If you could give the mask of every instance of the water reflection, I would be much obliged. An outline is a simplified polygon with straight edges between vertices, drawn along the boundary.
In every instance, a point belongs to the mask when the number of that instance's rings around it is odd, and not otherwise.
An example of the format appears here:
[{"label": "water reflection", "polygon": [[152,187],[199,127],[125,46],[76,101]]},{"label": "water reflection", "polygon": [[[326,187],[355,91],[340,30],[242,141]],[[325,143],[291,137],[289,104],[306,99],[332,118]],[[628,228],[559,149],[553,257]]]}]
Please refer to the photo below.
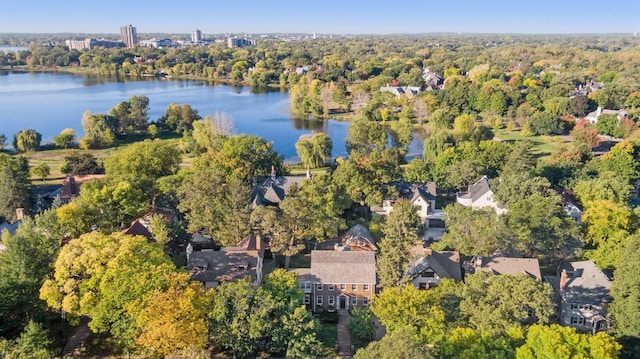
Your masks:
[{"label": "water reflection", "polygon": [[328,126],[328,121],[319,119],[311,118],[301,118],[291,117],[291,123],[295,129],[300,130],[310,130],[316,132],[327,132]]}]

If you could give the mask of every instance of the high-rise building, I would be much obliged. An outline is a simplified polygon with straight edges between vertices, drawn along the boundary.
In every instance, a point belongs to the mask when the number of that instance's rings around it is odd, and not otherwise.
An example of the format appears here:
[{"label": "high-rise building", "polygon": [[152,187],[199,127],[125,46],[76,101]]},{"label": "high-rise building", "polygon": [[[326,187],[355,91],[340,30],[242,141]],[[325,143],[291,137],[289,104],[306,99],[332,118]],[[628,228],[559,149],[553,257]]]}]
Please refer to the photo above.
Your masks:
[{"label": "high-rise building", "polygon": [[197,29],[194,29],[191,34],[192,42],[194,43],[198,43],[202,41],[201,31]]},{"label": "high-rise building", "polygon": [[135,46],[138,42],[136,28],[129,24],[120,28],[121,36],[121,41],[125,43],[126,47],[131,48]]}]

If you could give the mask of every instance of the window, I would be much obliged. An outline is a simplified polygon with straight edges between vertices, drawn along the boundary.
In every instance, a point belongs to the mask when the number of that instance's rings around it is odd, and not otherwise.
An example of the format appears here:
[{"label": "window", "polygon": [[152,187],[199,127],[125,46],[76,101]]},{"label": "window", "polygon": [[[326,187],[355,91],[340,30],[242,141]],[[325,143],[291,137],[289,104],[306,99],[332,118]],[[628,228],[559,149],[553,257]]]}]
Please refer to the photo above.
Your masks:
[{"label": "window", "polygon": [[306,294],[304,298],[304,304],[309,304],[310,302],[310,295],[308,294]]},{"label": "window", "polygon": [[328,290],[330,291],[334,291],[335,289],[335,285],[333,284],[329,284],[328,286]]},{"label": "window", "polygon": [[429,289],[428,284],[426,283],[419,283],[418,289],[422,290],[426,290]]},{"label": "window", "polygon": [[352,306],[356,306],[357,304],[357,297],[352,297],[351,300],[351,304]]},{"label": "window", "polygon": [[316,302],[318,306],[321,306],[323,303],[323,297],[321,296],[317,296],[316,298]]},{"label": "window", "polygon": [[316,286],[316,290],[318,291],[322,291],[323,289],[323,284],[321,283],[317,283]]},{"label": "window", "polygon": [[435,276],[435,272],[433,270],[429,269],[424,271],[423,271],[421,275],[423,277],[430,278],[434,278]]},{"label": "window", "polygon": [[584,325],[585,321],[585,318],[583,317],[573,317],[572,315],[571,320],[571,324],[573,325],[577,324],[578,325]]},{"label": "window", "polygon": [[328,304],[332,306],[336,303],[335,302],[334,296],[328,296]]},{"label": "window", "polygon": [[351,290],[354,292],[358,291],[358,285],[356,284],[352,284],[351,286]]},{"label": "window", "polygon": [[528,308],[526,309],[527,315],[529,318],[533,318],[534,314],[534,310],[532,308]]},{"label": "window", "polygon": [[369,298],[367,297],[363,297],[363,306],[366,306],[364,307],[368,306],[369,302]]},{"label": "window", "polygon": [[346,290],[346,284],[340,284],[340,290],[344,290],[342,291]]},{"label": "window", "polygon": [[363,286],[364,288],[362,289],[366,292],[370,291],[370,287],[369,284],[364,284]]},{"label": "window", "polygon": [[591,309],[591,305],[587,304],[583,305],[581,305],[580,304],[579,309],[584,310],[590,311]]},{"label": "window", "polygon": [[577,310],[579,307],[579,305],[574,303],[572,303],[571,306],[571,310]]}]

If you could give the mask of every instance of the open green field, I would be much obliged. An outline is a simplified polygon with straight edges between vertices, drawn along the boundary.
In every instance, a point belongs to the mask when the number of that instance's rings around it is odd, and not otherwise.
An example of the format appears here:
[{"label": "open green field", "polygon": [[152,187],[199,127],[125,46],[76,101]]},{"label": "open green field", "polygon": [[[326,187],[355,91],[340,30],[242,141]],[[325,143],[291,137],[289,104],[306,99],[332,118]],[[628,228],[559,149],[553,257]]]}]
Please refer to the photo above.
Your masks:
[{"label": "open green field", "polygon": [[522,136],[519,131],[509,131],[505,129],[502,129],[495,132],[494,140],[512,142],[525,140],[531,142],[533,146],[533,150],[535,155],[542,158],[547,157],[558,150],[563,146],[569,146],[571,142],[570,136]]}]

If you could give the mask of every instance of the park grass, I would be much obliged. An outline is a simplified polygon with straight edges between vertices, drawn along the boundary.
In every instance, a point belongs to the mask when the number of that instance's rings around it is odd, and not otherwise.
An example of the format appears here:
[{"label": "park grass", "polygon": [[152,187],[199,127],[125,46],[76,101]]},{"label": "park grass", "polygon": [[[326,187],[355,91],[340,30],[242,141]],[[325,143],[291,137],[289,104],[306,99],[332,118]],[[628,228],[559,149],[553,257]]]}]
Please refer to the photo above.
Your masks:
[{"label": "park grass", "polygon": [[495,132],[495,140],[508,142],[529,141],[533,147],[533,153],[539,158],[549,157],[553,153],[557,151],[564,146],[568,146],[571,141],[565,135],[564,137],[558,136],[522,136],[520,131],[509,131],[505,129],[502,129]]}]

